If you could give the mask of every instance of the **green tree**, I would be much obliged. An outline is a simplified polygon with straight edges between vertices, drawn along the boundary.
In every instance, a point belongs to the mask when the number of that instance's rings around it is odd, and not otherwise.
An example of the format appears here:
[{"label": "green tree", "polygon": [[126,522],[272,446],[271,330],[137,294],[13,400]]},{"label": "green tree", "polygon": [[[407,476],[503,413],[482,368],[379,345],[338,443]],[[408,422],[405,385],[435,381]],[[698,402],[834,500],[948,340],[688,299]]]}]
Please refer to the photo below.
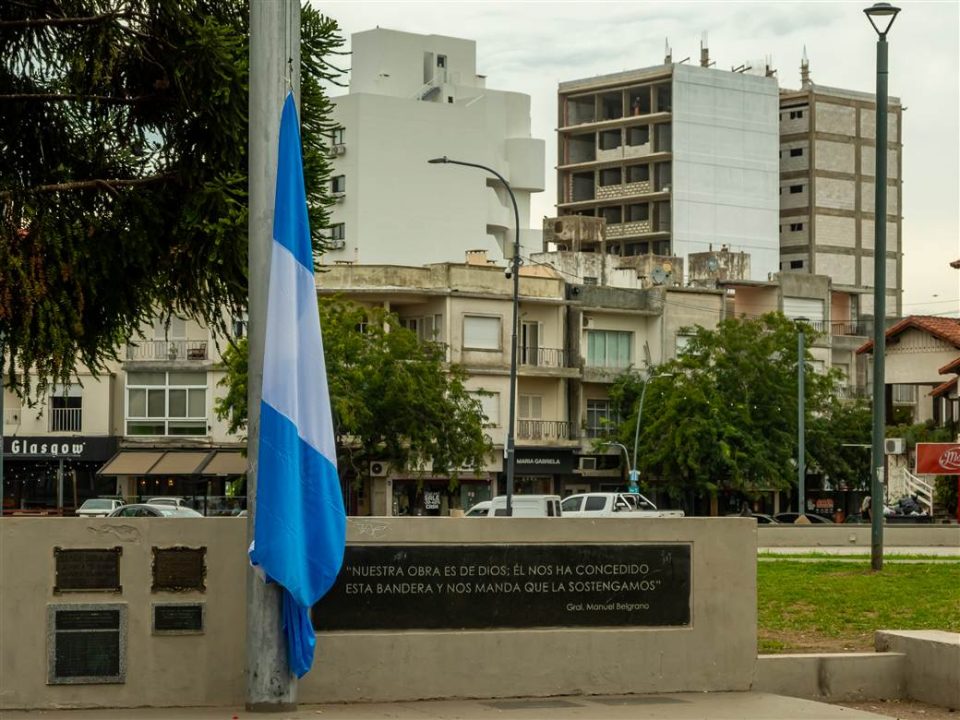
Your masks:
[{"label": "green tree", "polygon": [[[753,494],[765,489],[785,489],[794,484],[797,428],[797,324],[775,312],[756,319],[731,319],[721,322],[716,329],[693,328],[688,344],[677,358],[654,369],[655,374],[668,376],[649,383],[639,435],[637,466],[641,473],[658,477],[672,497],[679,498],[689,493],[714,494],[719,488]],[[643,380],[635,371],[618,378],[610,394],[620,405],[625,421],[619,426],[618,439],[632,448],[637,419],[636,402]],[[808,420],[828,407],[836,376],[807,372],[805,388],[805,409]],[[809,346],[816,334],[808,324],[805,328]]]},{"label": "green tree", "polygon": [[[484,418],[479,401],[465,387],[466,372],[458,365],[446,366],[442,344],[420,341],[415,333],[401,326],[397,317],[378,308],[368,308],[334,298],[322,298],[319,303],[325,357],[341,474],[350,469],[354,477],[366,477],[371,460],[387,460],[395,467],[421,472],[428,460],[432,461],[432,474],[451,476],[450,490],[456,489],[458,474],[466,469],[480,472],[492,445],[483,428]],[[247,345],[245,339],[224,354],[227,373],[221,384],[227,387],[227,395],[215,405],[219,417],[228,421],[232,433],[245,429],[247,417]]]},{"label": "green tree", "polygon": [[[247,207],[248,5],[244,0],[21,0],[0,3],[0,248],[0,331],[9,383],[24,395],[29,371],[46,381],[68,376],[78,364],[97,371],[157,309],[199,319],[219,331],[226,331],[225,318],[245,305],[247,293]],[[329,102],[321,86],[340,74],[330,61],[342,45],[336,23],[305,4],[301,18],[301,93],[305,175],[316,251],[322,250],[320,231],[327,223],[325,131],[329,129]]]}]

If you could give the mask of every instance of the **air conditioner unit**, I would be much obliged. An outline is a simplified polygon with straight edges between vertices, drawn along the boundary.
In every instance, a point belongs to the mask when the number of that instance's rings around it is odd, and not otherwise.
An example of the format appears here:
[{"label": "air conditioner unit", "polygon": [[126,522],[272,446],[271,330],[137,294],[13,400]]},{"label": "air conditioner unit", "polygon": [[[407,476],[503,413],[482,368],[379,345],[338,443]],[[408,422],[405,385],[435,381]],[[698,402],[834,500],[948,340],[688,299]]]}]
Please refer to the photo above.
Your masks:
[{"label": "air conditioner unit", "polygon": [[888,455],[900,455],[905,453],[905,440],[902,438],[888,438],[884,440],[884,452]]},{"label": "air conditioner unit", "polygon": [[345,240],[341,239],[329,240],[329,247],[332,249],[343,249],[345,246]]},{"label": "air conditioner unit", "polygon": [[371,461],[369,467],[369,473],[371,477],[385,477],[388,473],[388,463],[384,461]]},{"label": "air conditioner unit", "polygon": [[594,457],[579,457],[579,470],[596,470],[597,463],[597,459]]},{"label": "air conditioner unit", "polygon": [[346,193],[342,191],[332,192],[331,195],[335,202],[342,202],[345,197]]},{"label": "air conditioner unit", "polygon": [[336,156],[343,155],[346,150],[346,146],[343,144],[337,144],[332,146],[331,147],[329,153],[331,157]]}]

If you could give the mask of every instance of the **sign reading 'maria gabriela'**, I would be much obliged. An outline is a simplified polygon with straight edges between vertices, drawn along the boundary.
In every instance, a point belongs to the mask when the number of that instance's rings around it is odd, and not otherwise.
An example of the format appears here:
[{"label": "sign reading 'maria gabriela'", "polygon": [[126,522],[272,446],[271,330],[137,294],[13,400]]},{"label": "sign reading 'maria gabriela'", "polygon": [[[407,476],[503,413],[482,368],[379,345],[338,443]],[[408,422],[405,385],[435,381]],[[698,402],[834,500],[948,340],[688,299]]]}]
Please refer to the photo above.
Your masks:
[{"label": "sign reading 'maria gabriela'", "polygon": [[343,566],[334,587],[313,609],[313,623],[317,631],[387,629],[437,629],[632,626],[688,626],[690,622],[691,562],[690,544],[661,545],[556,545],[477,545],[347,546]]},{"label": "sign reading 'maria gabriela'", "polygon": [[960,475],[960,443],[917,443],[916,448],[916,474],[953,475]]}]

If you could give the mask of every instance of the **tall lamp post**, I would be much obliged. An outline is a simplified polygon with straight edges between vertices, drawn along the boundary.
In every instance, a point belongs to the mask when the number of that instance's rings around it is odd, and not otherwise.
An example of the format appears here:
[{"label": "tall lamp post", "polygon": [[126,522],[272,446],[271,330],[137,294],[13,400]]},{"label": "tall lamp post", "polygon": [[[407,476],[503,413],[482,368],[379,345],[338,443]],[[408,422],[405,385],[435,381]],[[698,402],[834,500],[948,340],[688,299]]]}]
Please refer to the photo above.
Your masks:
[{"label": "tall lamp post", "polygon": [[805,337],[803,328],[800,323],[806,322],[808,318],[798,316],[794,320],[798,325],[798,373],[797,377],[798,389],[798,453],[797,457],[798,479],[798,512],[801,516],[805,515],[805,384]]},{"label": "tall lamp post", "polygon": [[885,406],[885,364],[886,236],[887,129],[888,99],[887,94],[888,60],[886,36],[901,9],[884,2],[879,2],[864,11],[877,34],[876,93],[875,206],[874,219],[875,239],[874,246],[874,330],[873,369],[871,484],[871,565],[873,570],[881,570],[883,566],[883,497]]},{"label": "tall lamp post", "polygon": [[651,375],[646,378],[644,382],[639,403],[635,431],[635,435],[633,447],[633,456],[632,467],[630,470],[630,478],[629,491],[634,493],[639,491],[639,472],[637,468],[637,454],[639,431],[642,415],[646,391],[649,384],[656,379],[666,377],[671,377],[673,373],[662,373],[664,374]]},{"label": "tall lamp post", "polygon": [[511,359],[509,386],[509,408],[508,431],[505,452],[506,474],[506,515],[512,517],[515,468],[515,440],[516,406],[519,301],[520,226],[518,205],[511,186],[503,176],[492,168],[479,164],[456,160],[444,156],[427,160],[432,164],[452,164],[481,169],[497,177],[507,190],[513,206],[515,218],[515,237],[511,262],[511,274],[513,283],[512,310]]},{"label": "tall lamp post", "polygon": [[631,479],[629,492],[638,492],[634,487],[633,478],[635,470],[633,468],[630,463],[630,457],[626,446],[618,442],[605,442],[604,445],[609,446],[617,446],[623,453],[628,466],[628,475]]}]

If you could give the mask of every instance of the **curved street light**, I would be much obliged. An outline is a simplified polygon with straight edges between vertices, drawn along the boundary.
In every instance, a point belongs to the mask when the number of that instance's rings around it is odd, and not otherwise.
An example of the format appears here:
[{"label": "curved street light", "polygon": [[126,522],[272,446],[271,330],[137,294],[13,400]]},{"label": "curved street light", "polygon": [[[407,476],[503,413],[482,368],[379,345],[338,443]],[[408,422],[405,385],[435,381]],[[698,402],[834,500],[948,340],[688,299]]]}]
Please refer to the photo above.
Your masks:
[{"label": "curved street light", "polygon": [[[883,507],[884,442],[885,420],[885,380],[886,250],[887,111],[888,54],[886,36],[901,9],[884,2],[879,2],[864,11],[877,34],[876,105],[876,118],[874,244],[874,322],[871,481],[871,494],[873,507]],[[873,570],[881,570],[883,565],[883,512],[871,512],[871,566]]]},{"label": "curved street light", "polygon": [[646,391],[649,384],[656,379],[669,377],[673,377],[674,373],[664,373],[647,376],[643,382],[643,387],[639,403],[634,438],[632,467],[630,470],[630,480],[629,491],[634,493],[639,491],[639,472],[637,469],[637,454],[639,431],[642,415]]},{"label": "curved street light", "polygon": [[505,450],[506,478],[506,516],[512,516],[512,500],[514,488],[515,464],[515,422],[516,408],[518,324],[519,316],[519,284],[520,234],[519,209],[512,188],[504,177],[494,169],[480,164],[456,160],[444,156],[427,160],[431,164],[452,164],[481,169],[498,178],[509,194],[513,206],[515,218],[515,236],[511,266],[511,272],[513,281],[511,355],[509,390],[509,408],[508,431]]}]

